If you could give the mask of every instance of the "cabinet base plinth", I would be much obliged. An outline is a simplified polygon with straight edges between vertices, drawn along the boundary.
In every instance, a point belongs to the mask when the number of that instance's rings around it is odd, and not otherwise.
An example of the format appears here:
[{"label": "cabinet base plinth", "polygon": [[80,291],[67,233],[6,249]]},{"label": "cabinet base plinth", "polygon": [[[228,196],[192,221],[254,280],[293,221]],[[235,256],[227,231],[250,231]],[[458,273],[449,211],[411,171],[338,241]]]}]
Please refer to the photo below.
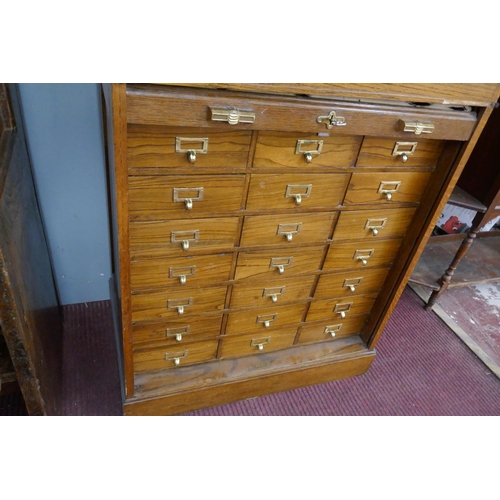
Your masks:
[{"label": "cabinet base plinth", "polygon": [[297,388],[331,381],[363,374],[368,370],[375,356],[375,351],[367,349],[358,336],[337,341],[293,348],[282,351],[236,359],[221,360],[212,363],[171,370],[151,372],[135,375],[135,396],[125,400],[124,413],[131,416],[146,415],[175,415],[190,411]]}]

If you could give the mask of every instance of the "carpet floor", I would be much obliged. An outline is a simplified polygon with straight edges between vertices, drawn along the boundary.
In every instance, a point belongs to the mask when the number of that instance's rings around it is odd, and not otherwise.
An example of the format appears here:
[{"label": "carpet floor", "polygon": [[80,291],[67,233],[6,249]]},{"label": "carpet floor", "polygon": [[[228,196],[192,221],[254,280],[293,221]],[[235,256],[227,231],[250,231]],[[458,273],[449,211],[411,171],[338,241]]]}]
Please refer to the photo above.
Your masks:
[{"label": "carpet floor", "polygon": [[[377,355],[369,371],[365,374],[354,378],[331,382],[190,412],[183,416],[414,416],[500,416],[500,381],[452,331],[435,314],[424,311],[421,299],[410,289],[406,288],[391,317],[377,347]],[[64,306],[63,415],[121,415],[120,384],[112,324],[111,306],[109,301]],[[22,402],[16,403],[10,395],[0,398],[0,415],[23,415]]]}]

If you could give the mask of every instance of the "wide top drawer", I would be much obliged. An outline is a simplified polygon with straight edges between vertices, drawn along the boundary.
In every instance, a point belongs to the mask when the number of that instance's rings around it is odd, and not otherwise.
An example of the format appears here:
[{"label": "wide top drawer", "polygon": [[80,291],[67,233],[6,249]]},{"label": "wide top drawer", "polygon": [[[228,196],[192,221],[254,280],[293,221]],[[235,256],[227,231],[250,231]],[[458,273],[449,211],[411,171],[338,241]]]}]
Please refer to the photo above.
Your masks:
[{"label": "wide top drawer", "polygon": [[243,129],[254,130],[297,131],[339,135],[372,135],[402,138],[423,136],[435,139],[469,140],[477,120],[476,113],[468,108],[455,109],[444,105],[417,106],[410,104],[399,104],[367,102],[358,102],[302,96],[280,96],[213,90],[189,89],[156,85],[127,85],[127,123],[165,126],[215,128],[227,130]]}]

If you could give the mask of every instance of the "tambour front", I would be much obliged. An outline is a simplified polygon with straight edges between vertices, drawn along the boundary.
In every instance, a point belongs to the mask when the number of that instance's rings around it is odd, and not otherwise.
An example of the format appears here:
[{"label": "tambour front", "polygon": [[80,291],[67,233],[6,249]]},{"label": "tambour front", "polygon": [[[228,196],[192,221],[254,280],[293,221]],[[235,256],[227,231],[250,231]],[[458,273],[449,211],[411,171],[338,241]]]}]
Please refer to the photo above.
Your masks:
[{"label": "tambour front", "polygon": [[462,143],[468,142],[477,124],[477,114],[472,108],[408,103],[369,102],[184,88],[159,85],[130,85],[111,88],[114,128],[116,176],[118,294],[121,301],[125,390],[125,407],[137,405],[137,413],[167,414],[362,373],[369,367],[374,355],[373,345],[404,278],[414,250],[428,224],[433,206]]}]

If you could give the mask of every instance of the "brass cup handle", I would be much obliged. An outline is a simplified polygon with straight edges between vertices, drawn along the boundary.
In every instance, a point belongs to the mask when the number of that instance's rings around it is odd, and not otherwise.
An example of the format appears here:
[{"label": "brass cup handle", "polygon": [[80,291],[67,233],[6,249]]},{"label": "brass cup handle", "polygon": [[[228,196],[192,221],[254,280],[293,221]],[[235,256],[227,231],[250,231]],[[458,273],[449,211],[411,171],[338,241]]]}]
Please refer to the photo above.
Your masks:
[{"label": "brass cup handle", "polygon": [[386,198],[389,202],[392,198],[392,194],[390,193],[385,193]]},{"label": "brass cup handle", "polygon": [[355,286],[353,285],[347,285],[347,286],[350,290],[351,292],[355,292]]},{"label": "brass cup handle", "polygon": [[377,236],[379,234],[379,230],[376,228],[371,228],[374,236]]},{"label": "brass cup handle", "polygon": [[187,279],[186,275],[180,275],[179,278],[180,284],[183,285],[187,282]]},{"label": "brass cup handle", "polygon": [[301,205],[302,201],[302,195],[300,194],[295,194],[297,195],[293,195],[293,196],[295,200],[296,205]]},{"label": "brass cup handle", "polygon": [[404,152],[401,156],[401,158],[403,162],[407,162],[408,160],[408,155],[405,153]]},{"label": "brass cup handle", "polygon": [[361,260],[363,266],[366,266],[368,261],[367,260],[367,259],[363,257],[359,257],[358,260]]},{"label": "brass cup handle", "polygon": [[278,300],[277,294],[274,294],[270,295],[270,296],[273,303],[276,303]]},{"label": "brass cup handle", "polygon": [[291,242],[293,238],[293,233],[282,233],[285,234],[287,241],[287,242]]},{"label": "brass cup handle", "polygon": [[340,311],[339,314],[340,314],[341,318],[345,318],[346,316],[346,312],[342,311]]},{"label": "brass cup handle", "polygon": [[269,328],[270,326],[270,321],[268,320],[264,321],[263,323],[265,327],[265,328]]},{"label": "brass cup handle", "polygon": [[313,158],[313,156],[310,152],[306,152],[305,154],[304,152],[304,156],[307,163],[311,163]]},{"label": "brass cup handle", "polygon": [[187,210],[191,210],[193,206],[193,202],[192,199],[186,199],[185,201],[185,205]]},{"label": "brass cup handle", "polygon": [[197,154],[196,156],[196,151],[188,151],[187,153],[187,157],[189,162],[194,164],[196,160]]},{"label": "brass cup handle", "polygon": [[184,306],[182,305],[178,305],[180,306],[176,306],[178,314],[181,315],[185,314],[184,313]]},{"label": "brass cup handle", "polygon": [[189,249],[189,241],[187,240],[182,240],[182,248],[185,252],[186,251]]},{"label": "brass cup handle", "polygon": [[179,333],[175,335],[175,339],[178,343],[179,342],[182,340],[182,334]]},{"label": "brass cup handle", "polygon": [[180,363],[180,358],[174,358],[174,362],[175,366],[178,366]]},{"label": "brass cup handle", "polygon": [[285,270],[285,269],[284,265],[278,265],[277,268],[279,272],[280,275],[284,274]]}]

